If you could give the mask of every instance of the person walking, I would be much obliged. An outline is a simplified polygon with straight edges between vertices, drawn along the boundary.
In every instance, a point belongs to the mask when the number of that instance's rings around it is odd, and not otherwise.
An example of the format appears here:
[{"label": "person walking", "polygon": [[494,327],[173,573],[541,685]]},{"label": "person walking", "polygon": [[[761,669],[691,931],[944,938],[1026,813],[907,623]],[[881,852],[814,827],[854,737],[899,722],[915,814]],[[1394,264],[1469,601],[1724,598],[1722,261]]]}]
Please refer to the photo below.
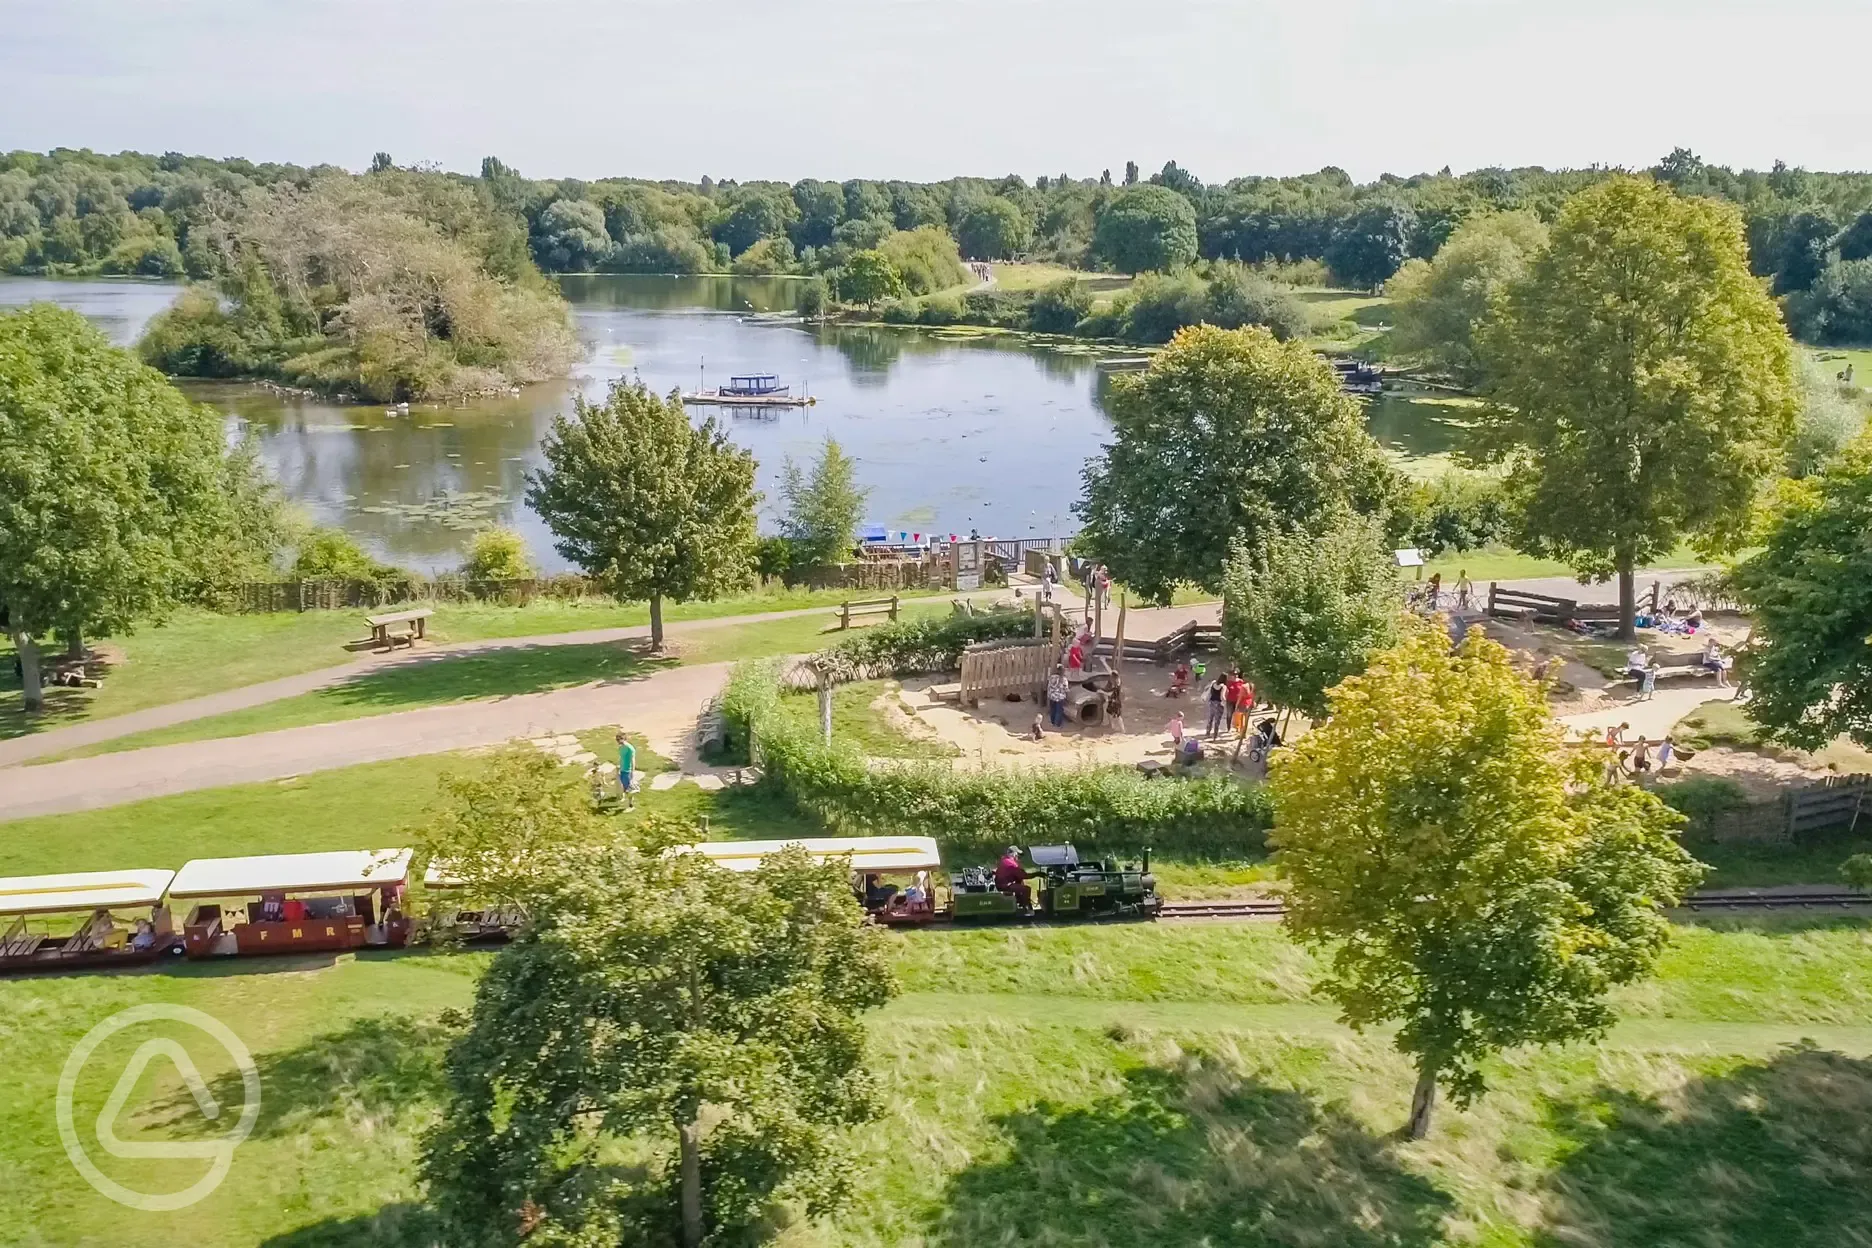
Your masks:
[{"label": "person walking", "polygon": [[1207,693],[1208,709],[1205,736],[1212,740],[1217,738],[1227,721],[1227,700],[1229,693],[1229,683],[1223,675],[1219,673],[1208,686]]},{"label": "person walking", "polygon": [[1185,731],[1185,724],[1183,712],[1179,710],[1173,715],[1166,728],[1174,747],[1180,749],[1184,739]]},{"label": "person walking", "polygon": [[1050,723],[1057,729],[1063,726],[1065,718],[1065,704],[1069,689],[1069,684],[1062,665],[1057,664],[1048,679],[1047,690]]},{"label": "person walking", "polygon": [[621,795],[628,809],[634,809],[634,794],[636,790],[635,771],[635,748],[621,728],[616,735],[616,741],[618,748],[618,770]]}]

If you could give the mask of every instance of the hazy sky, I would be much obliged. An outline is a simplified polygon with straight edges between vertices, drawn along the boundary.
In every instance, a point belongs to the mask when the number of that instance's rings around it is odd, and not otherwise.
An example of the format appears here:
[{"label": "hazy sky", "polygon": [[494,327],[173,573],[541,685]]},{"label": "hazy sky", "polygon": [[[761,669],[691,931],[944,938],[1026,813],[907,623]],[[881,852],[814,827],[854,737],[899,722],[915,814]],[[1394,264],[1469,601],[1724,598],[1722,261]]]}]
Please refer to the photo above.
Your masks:
[{"label": "hazy sky", "polygon": [[1719,163],[1765,167],[1776,158],[1820,169],[1872,168],[1871,0],[756,0],[0,0],[0,148],[129,148],[363,167],[374,150],[466,171],[494,153],[530,176],[938,178],[959,174],[1093,174],[1134,159],[1149,172],[1171,157],[1206,180],[1342,166],[1356,177],[1492,165],[1647,165],[1680,143]]}]

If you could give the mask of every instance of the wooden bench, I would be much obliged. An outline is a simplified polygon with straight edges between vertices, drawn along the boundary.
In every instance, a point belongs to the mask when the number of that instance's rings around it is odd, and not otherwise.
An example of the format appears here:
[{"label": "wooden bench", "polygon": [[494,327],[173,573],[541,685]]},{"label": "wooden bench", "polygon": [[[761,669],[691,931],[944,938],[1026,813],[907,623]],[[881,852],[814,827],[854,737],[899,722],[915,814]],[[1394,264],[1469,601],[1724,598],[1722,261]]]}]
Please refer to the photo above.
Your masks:
[{"label": "wooden bench", "polygon": [[[1652,663],[1658,681],[1672,678],[1702,676],[1713,676],[1714,672],[1703,666],[1701,652],[1659,656],[1653,656]],[[1632,669],[1626,668],[1622,674],[1624,679],[1630,680],[1635,684],[1642,684],[1641,678],[1633,676]]]},{"label": "wooden bench", "polygon": [[899,605],[899,597],[895,595],[890,597],[871,600],[849,600],[841,604],[839,610],[840,618],[839,629],[844,630],[849,629],[854,618],[859,618],[880,615],[888,615],[889,620],[894,622],[898,619]]},{"label": "wooden bench", "polygon": [[405,611],[365,617],[365,621],[372,631],[372,643],[380,648],[392,649],[398,644],[410,645],[426,636],[426,621],[434,612],[430,609],[414,609]]}]

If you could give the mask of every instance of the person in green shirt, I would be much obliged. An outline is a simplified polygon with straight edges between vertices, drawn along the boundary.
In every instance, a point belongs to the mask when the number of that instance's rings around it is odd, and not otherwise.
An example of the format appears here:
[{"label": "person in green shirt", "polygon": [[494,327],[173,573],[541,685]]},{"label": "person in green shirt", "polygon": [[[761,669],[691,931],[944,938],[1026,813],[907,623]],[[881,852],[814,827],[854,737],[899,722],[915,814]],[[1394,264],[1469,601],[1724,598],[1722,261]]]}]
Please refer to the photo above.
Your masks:
[{"label": "person in green shirt", "polygon": [[616,737],[619,753],[619,780],[621,793],[629,809],[634,809],[635,772],[635,748],[623,731],[619,731]]}]

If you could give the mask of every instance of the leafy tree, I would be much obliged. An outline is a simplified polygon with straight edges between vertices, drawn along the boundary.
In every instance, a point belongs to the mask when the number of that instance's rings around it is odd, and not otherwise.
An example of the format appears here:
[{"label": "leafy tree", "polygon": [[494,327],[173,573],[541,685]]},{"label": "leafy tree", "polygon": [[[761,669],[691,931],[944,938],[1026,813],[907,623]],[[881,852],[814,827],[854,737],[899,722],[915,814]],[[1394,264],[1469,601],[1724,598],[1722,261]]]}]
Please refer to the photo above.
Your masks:
[{"label": "leafy tree", "polygon": [[1132,160],[1127,160],[1125,166],[1123,185],[1129,187],[1137,184],[1139,177],[1139,168],[1136,162]]},{"label": "leafy tree", "polygon": [[1290,885],[1286,923],[1298,940],[1331,951],[1320,989],[1339,1005],[1343,1021],[1357,1029],[1398,1023],[1396,1043],[1418,1066],[1407,1133],[1414,1139],[1426,1135],[1439,1083],[1462,1106],[1485,1090],[1479,1063],[1499,1050],[1526,1044],[1579,1041],[1601,1035],[1614,1020],[1606,992],[1643,976],[1670,938],[1662,914],[1702,873],[1670,834],[1682,818],[1641,787],[1605,784],[1603,760],[1590,754],[1566,760],[1540,686],[1516,673],[1508,650],[1475,632],[1453,653],[1441,630],[1422,624],[1329,696],[1330,717],[1277,757],[1272,775],[1277,824],[1272,837]]},{"label": "leafy tree", "polygon": [[851,1169],[840,1135],[878,1112],[865,1066],[864,1013],[885,1003],[895,990],[880,938],[854,900],[846,863],[817,864],[800,848],[770,856],[756,873],[727,872],[699,854],[666,852],[694,830],[654,816],[632,825],[630,841],[529,857],[528,928],[496,957],[479,983],[467,1029],[448,1054],[446,1110],[424,1144],[423,1170],[450,1243],[464,1245],[654,1243],[736,1242],[778,1201],[798,1201],[811,1216],[830,1212],[845,1195]]},{"label": "leafy tree", "polygon": [[595,271],[611,257],[613,245],[607,232],[603,208],[587,200],[561,199],[550,204],[541,215],[537,225],[533,243],[535,254],[542,266],[556,272]]},{"label": "leafy tree", "polygon": [[383,151],[379,151],[373,154],[369,167],[369,173],[380,174],[393,171],[395,167],[393,159],[389,153]]},{"label": "leafy tree", "polygon": [[492,527],[477,531],[471,542],[467,556],[461,568],[462,575],[472,580],[523,580],[535,577],[538,572],[530,557],[525,539],[520,533],[510,528]]},{"label": "leafy tree", "polygon": [[1804,340],[1833,345],[1855,345],[1872,341],[1872,258],[1832,263],[1827,266],[1810,290],[1793,295],[1788,302],[1788,317],[1794,329]]},{"label": "leafy tree", "polygon": [[786,510],[781,522],[782,533],[795,547],[794,565],[835,563],[850,556],[869,491],[856,483],[856,461],[844,453],[837,441],[827,434],[810,474],[788,455],[781,470],[780,495]]},{"label": "leafy tree", "polygon": [[969,206],[956,225],[955,235],[962,254],[969,259],[982,260],[1008,259],[1025,250],[1031,240],[1031,222],[1019,206],[1004,197],[996,195],[981,198]]},{"label": "leafy tree", "polygon": [[1840,260],[1851,261],[1872,258],[1872,210],[1860,214],[1838,237],[1837,244]]},{"label": "leafy tree", "polygon": [[1460,383],[1470,387],[1481,379],[1474,336],[1509,283],[1522,278],[1531,260],[1547,245],[1547,228],[1530,212],[1507,212],[1469,218],[1456,230],[1431,261],[1411,260],[1387,284],[1395,321],[1390,344],[1398,352],[1423,354]]},{"label": "leafy tree", "polygon": [[1081,540],[1088,553],[1108,564],[1116,578],[1151,601],[1166,602],[1178,584],[1188,583],[1219,591],[1234,547],[1242,542],[1256,559],[1278,533],[1308,530],[1339,510],[1374,511],[1393,489],[1390,472],[1364,425],[1362,408],[1342,391],[1332,370],[1302,343],[1280,343],[1265,329],[1224,330],[1200,325],[1180,332],[1143,372],[1115,379],[1110,406],[1114,438],[1085,469],[1085,494],[1074,506],[1085,524]]},{"label": "leafy tree", "polygon": [[252,462],[231,466],[220,414],[190,402],[157,373],[116,347],[76,312],[41,304],[0,317],[0,603],[22,668],[26,709],[42,709],[38,639],[53,633],[81,644],[83,635],[126,631],[141,619],[162,617],[183,591],[206,576],[208,555],[241,548],[252,516],[223,487],[243,477]]},{"label": "leafy tree", "polygon": [[1407,258],[1416,224],[1414,213],[1404,204],[1381,200],[1368,206],[1344,222],[1335,232],[1325,257],[1335,277],[1346,285],[1362,289],[1376,289],[1396,274]]},{"label": "leafy tree", "polygon": [[1192,262],[1197,254],[1196,216],[1187,198],[1165,187],[1148,184],[1130,187],[1112,197],[1096,217],[1093,240],[1093,253],[1117,270],[1128,273],[1170,270]]},{"label": "leafy tree", "polygon": [[751,191],[740,194],[727,214],[713,231],[714,240],[725,245],[737,256],[764,238],[782,236],[798,217],[799,209],[791,195],[764,191]]},{"label": "leafy tree", "polygon": [[641,384],[619,380],[600,406],[578,397],[573,414],[556,418],[541,446],[547,465],[528,482],[527,501],[555,533],[555,549],[622,600],[649,600],[653,648],[663,642],[662,603],[710,597],[745,585],[751,573],[755,536],[754,460],[750,453],[734,446],[712,416],[693,427],[678,396],[658,399]]},{"label": "leafy tree", "polygon": [[795,266],[796,258],[792,244],[784,237],[771,237],[761,239],[734,260],[731,271],[740,275],[766,275],[788,272]]},{"label": "leafy tree", "polygon": [[1828,364],[1803,354],[1798,361],[1800,409],[1796,430],[1788,446],[1784,471],[1791,477],[1800,478],[1814,474],[1860,435],[1867,425],[1867,412],[1856,385],[1842,384]]},{"label": "leafy tree", "polygon": [[1287,289],[1249,269],[1238,265],[1218,264],[1214,268],[1206,294],[1208,307],[1204,320],[1223,328],[1238,328],[1251,325],[1266,326],[1280,342],[1302,337],[1310,331],[1312,321],[1305,306]]},{"label": "leafy tree", "polygon": [[1776,294],[1790,294],[1811,289],[1827,265],[1829,252],[1839,227],[1832,217],[1823,211],[1807,210],[1792,216],[1781,228],[1774,269]]},{"label": "leafy tree", "polygon": [[1872,593],[1872,442],[1862,438],[1819,474],[1782,491],[1783,500],[1759,552],[1744,560],[1732,574],[1737,591],[1751,609],[1753,642],[1743,656],[1751,717],[1779,739],[1812,750],[1844,734],[1872,748]]},{"label": "leafy tree", "polygon": [[1759,481],[1778,466],[1796,414],[1792,347],[1775,306],[1749,272],[1739,217],[1733,209],[1711,200],[1681,198],[1647,179],[1620,177],[1599,184],[1570,200],[1555,225],[1550,246],[1510,290],[1480,341],[1489,405],[1477,430],[1483,454],[1508,461],[1510,487],[1522,504],[1524,548],[1570,561],[1582,576],[1620,576],[1621,637],[1633,636],[1634,569],[1689,536],[1712,548],[1741,538]]},{"label": "leafy tree", "polygon": [[1225,650],[1254,677],[1257,687],[1274,705],[1296,709],[1316,721],[1326,714],[1328,690],[1364,670],[1369,655],[1396,642],[1402,595],[1382,530],[1371,518],[1346,514],[1318,533],[1283,533],[1269,542],[1260,562],[1244,550],[1233,560],[1225,580],[1222,633]]},{"label": "leafy tree", "polygon": [[939,227],[925,226],[912,230],[899,230],[884,237],[877,248],[902,277],[906,290],[913,294],[926,294],[962,284],[970,279],[969,271],[962,263],[955,240]]},{"label": "leafy tree", "polygon": [[839,275],[838,288],[842,297],[854,303],[873,305],[885,299],[903,296],[905,292],[903,279],[891,261],[878,250],[866,250],[854,254]]}]

